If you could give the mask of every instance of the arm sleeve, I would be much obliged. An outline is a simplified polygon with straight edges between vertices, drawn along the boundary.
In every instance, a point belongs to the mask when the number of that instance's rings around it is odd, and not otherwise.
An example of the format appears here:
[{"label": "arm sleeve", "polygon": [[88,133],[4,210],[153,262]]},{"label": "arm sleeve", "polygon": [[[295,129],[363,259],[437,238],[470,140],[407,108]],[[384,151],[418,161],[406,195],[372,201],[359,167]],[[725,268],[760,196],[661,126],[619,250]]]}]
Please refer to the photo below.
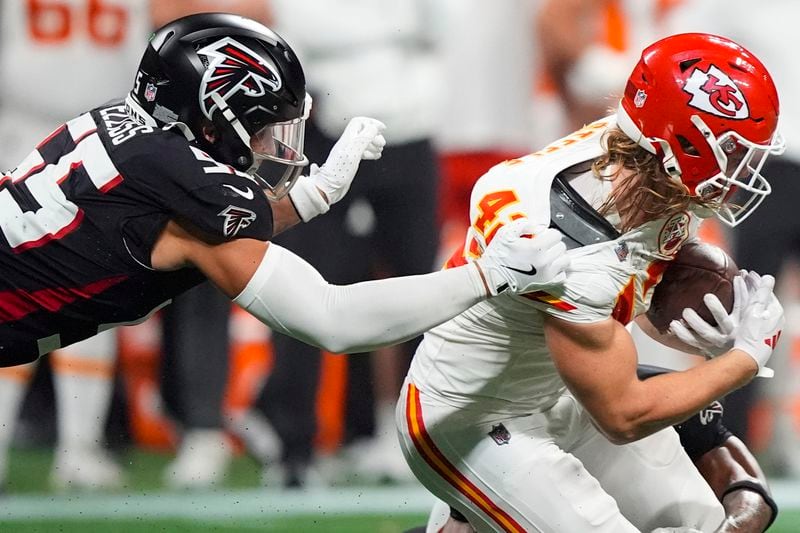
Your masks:
[{"label": "arm sleeve", "polygon": [[695,461],[709,451],[722,445],[732,434],[723,423],[723,406],[721,402],[716,401],[682,423],[675,426],[682,444],[690,458]]},{"label": "arm sleeve", "polygon": [[243,291],[234,299],[235,303],[275,330],[335,353],[357,353],[407,340],[453,317],[486,298],[486,292],[477,266],[469,265],[424,275],[400,277],[340,286],[328,284],[313,267],[291,252],[271,243],[261,264]]}]

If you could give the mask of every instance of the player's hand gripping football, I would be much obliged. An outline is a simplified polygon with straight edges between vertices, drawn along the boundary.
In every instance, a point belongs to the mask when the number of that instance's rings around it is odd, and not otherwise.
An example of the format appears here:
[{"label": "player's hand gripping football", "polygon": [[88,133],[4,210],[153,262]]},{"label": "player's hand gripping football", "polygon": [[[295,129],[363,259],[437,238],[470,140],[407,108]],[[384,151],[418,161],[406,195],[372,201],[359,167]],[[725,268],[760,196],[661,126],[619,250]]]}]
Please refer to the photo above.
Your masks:
[{"label": "player's hand gripping football", "polygon": [[687,345],[697,348],[700,353],[708,357],[718,356],[730,350],[733,346],[736,331],[741,321],[742,312],[760,281],[758,274],[742,270],[733,280],[734,301],[730,314],[715,294],[704,294],[703,301],[716,322],[716,326],[709,324],[693,309],[689,308],[683,310],[682,314],[683,322],[675,320],[670,323],[670,329],[674,335]]},{"label": "player's hand gripping football", "polygon": [[382,132],[387,128],[378,120],[367,117],[355,117],[350,121],[339,139],[331,150],[323,166],[311,165],[309,176],[300,179],[289,193],[302,220],[306,222],[318,215],[327,212],[330,206],[343,198],[348,191],[362,159],[375,160],[380,158],[386,142]]},{"label": "player's hand gripping football", "polygon": [[[682,341],[698,347],[705,347],[706,353],[717,355],[725,348],[742,350],[755,360],[759,369],[758,375],[762,377],[771,377],[775,373],[765,366],[774,349],[785,321],[783,309],[773,292],[775,280],[772,276],[761,276],[750,271],[734,285],[735,293],[734,310],[729,316],[720,305],[716,310],[716,304],[707,296],[705,301],[719,325],[716,329],[695,315],[684,313],[684,319],[691,326],[691,330],[676,321],[671,324],[671,329]],[[736,300],[744,297],[745,303],[736,308]],[[745,296],[739,296],[744,292]]]},{"label": "player's hand gripping football", "polygon": [[566,247],[562,240],[562,234],[556,230],[542,226],[536,227],[527,219],[518,219],[503,227],[497,232],[480,258],[475,261],[484,275],[489,292],[493,295],[506,291],[518,294],[551,288],[564,282],[570,261],[566,253]]}]

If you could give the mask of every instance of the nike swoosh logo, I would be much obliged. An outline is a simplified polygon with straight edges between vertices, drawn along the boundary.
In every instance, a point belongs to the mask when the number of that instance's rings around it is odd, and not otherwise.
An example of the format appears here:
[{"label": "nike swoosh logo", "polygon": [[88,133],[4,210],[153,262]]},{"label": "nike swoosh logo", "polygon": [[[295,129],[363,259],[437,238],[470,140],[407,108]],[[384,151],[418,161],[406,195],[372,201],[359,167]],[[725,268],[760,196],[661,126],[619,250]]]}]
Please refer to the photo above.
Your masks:
[{"label": "nike swoosh logo", "polygon": [[523,270],[519,269],[509,266],[507,268],[514,271],[527,275],[535,275],[537,272],[537,268],[536,270],[535,266],[531,265],[529,270]]},{"label": "nike swoosh logo", "polygon": [[248,200],[253,200],[254,194],[252,190],[248,186],[244,189],[240,189],[232,185],[228,184],[222,184],[222,186],[229,189]]}]

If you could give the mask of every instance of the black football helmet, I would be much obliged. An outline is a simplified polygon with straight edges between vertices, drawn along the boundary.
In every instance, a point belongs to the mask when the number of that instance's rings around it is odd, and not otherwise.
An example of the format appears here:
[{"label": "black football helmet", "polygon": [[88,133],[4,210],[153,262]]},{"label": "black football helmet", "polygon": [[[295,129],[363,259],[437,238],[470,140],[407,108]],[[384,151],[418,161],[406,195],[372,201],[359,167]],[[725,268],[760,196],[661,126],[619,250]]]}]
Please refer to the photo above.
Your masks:
[{"label": "black football helmet", "polygon": [[[306,92],[304,73],[296,55],[281,37],[260,23],[237,15],[218,13],[204,13],[181,18],[167,24],[154,33],[141,61],[133,90],[128,101],[134,112],[160,127],[171,126],[179,128],[187,138],[221,162],[258,177],[270,198],[278,199],[287,193],[309,161],[303,153],[304,123],[310,110],[311,101]],[[256,175],[256,171],[265,161],[271,168],[280,167],[273,177]],[[202,131],[209,122],[214,125],[218,138],[210,142]]]}]

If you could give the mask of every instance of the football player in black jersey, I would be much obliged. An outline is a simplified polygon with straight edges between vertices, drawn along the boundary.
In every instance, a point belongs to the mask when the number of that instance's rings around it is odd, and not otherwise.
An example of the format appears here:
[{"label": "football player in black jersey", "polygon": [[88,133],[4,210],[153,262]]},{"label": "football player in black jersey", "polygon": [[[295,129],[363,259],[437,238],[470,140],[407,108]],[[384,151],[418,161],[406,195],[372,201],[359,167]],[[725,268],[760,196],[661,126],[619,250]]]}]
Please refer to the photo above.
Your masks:
[{"label": "football player in black jersey", "polygon": [[287,250],[268,242],[273,234],[325,212],[347,192],[361,159],[377,159],[385,143],[380,122],[367,118],[353,118],[323,165],[301,175],[308,161],[303,154],[304,121],[311,109],[302,69],[294,52],[278,35],[255,21],[228,14],[199,14],[176,20],[154,33],[126,101],[104,105],[67,122],[45,139],[0,182],[0,365],[24,363],[113,326],[141,320],[188,288],[209,278],[237,304],[276,330],[337,353],[364,351],[410,338],[496,293],[538,290],[561,282],[568,262],[559,233],[519,220],[501,229],[480,259],[461,267],[420,276],[389,279],[338,287],[328,284],[312,267]]}]

